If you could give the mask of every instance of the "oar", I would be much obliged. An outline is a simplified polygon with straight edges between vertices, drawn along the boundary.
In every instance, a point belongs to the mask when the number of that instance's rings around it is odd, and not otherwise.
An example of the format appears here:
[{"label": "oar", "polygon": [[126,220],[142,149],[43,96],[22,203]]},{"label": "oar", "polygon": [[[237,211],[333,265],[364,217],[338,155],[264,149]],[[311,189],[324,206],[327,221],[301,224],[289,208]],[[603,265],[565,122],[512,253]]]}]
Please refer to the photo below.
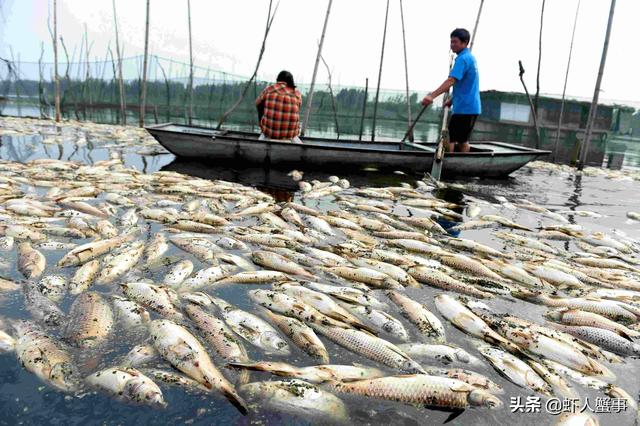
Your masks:
[{"label": "oar", "polygon": [[410,137],[415,126],[421,117],[428,107],[428,104],[427,106],[423,106],[413,122],[408,129],[403,138],[400,143],[405,143],[406,139]]},{"label": "oar", "polygon": [[442,126],[439,140],[435,150],[432,164],[431,175],[435,180],[440,180],[445,149],[445,143],[449,143],[449,137],[447,123],[447,118],[449,110],[447,105],[444,110],[443,117],[443,122]]}]

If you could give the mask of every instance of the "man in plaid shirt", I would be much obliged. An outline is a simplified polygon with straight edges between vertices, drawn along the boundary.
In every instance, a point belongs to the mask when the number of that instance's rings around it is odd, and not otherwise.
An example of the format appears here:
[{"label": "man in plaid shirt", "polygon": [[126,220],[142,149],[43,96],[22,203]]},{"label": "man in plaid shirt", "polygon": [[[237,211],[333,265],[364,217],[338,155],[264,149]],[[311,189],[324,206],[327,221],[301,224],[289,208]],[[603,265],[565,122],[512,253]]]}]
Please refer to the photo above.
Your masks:
[{"label": "man in plaid shirt", "polygon": [[300,129],[300,120],[299,115],[302,103],[302,95],[296,88],[292,74],[287,71],[281,71],[277,78],[277,82],[265,88],[256,100],[256,106],[258,110],[261,131],[260,140],[270,139],[281,140],[289,140],[295,143],[302,143],[299,137]]}]

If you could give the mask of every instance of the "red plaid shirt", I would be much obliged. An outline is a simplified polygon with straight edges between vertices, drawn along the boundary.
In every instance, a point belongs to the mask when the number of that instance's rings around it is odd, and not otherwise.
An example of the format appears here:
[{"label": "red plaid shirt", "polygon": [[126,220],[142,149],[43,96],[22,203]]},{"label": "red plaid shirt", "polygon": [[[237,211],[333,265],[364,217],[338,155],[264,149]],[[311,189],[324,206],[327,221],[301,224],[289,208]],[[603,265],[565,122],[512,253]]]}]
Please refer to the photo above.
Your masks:
[{"label": "red plaid shirt", "polygon": [[285,82],[277,82],[264,89],[256,101],[256,106],[264,101],[264,114],[260,122],[261,131],[269,138],[276,139],[291,139],[300,134],[300,123],[299,114],[302,103],[302,96],[299,90],[288,87]]}]

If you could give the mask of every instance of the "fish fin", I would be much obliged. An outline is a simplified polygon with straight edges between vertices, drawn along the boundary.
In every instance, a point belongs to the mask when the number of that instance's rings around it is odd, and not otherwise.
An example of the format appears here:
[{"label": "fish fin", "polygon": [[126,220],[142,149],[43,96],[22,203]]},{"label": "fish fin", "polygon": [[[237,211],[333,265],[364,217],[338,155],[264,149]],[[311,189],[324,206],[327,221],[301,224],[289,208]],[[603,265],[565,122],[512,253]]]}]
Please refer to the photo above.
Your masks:
[{"label": "fish fin", "polygon": [[243,361],[229,361],[228,363],[227,361],[227,366],[231,367],[240,368],[258,371],[264,371],[264,369],[259,362]]},{"label": "fish fin", "polygon": [[245,416],[249,413],[248,407],[245,401],[231,388],[224,387],[220,389],[221,392],[227,399],[233,405]]},{"label": "fish fin", "polygon": [[631,342],[633,342],[633,340],[631,336],[625,332],[621,330],[616,330],[615,333],[621,337]]}]

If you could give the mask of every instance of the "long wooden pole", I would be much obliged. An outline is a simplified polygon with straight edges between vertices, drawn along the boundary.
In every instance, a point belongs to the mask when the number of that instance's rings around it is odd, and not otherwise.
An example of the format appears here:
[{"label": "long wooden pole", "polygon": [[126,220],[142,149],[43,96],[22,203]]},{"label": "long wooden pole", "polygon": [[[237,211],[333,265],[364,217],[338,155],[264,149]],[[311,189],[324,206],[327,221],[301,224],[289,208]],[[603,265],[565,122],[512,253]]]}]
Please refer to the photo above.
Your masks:
[{"label": "long wooden pole", "polygon": [[90,59],[90,50],[93,44],[89,45],[88,40],[88,34],[86,22],[84,25],[86,66],[85,71],[85,79],[82,92],[83,92],[82,100],[83,104],[83,119],[86,120],[86,105],[88,104],[90,108],[91,108],[92,102],[90,82],[91,78]]},{"label": "long wooden pole", "polygon": [[336,102],[332,87],[332,76],[331,71],[323,56],[321,56],[321,59],[326,68],[328,76],[328,87],[329,93],[331,100],[335,126],[336,138],[338,140],[340,136]]},{"label": "long wooden pole", "polygon": [[146,88],[147,84],[148,52],[149,23],[150,15],[150,0],[146,0],[146,12],[145,35],[144,55],[143,66],[143,72],[141,92],[139,120],[139,126],[143,128],[145,124],[146,104]]},{"label": "long wooden pole", "polygon": [[567,64],[564,83],[560,110],[558,124],[555,136],[555,140],[553,152],[553,160],[556,161],[557,157],[561,127],[563,119],[565,103],[565,98],[566,90],[572,55],[573,46],[574,42],[575,30],[576,30],[578,14],[580,6],[581,0],[578,0],[574,21]]},{"label": "long wooden pole", "polygon": [[384,28],[381,52],[380,63],[378,77],[374,106],[373,118],[372,129],[371,141],[375,140],[376,121],[380,87],[384,53],[388,16],[389,4],[389,0],[387,0],[386,7]]},{"label": "long wooden pole", "polygon": [[581,143],[580,156],[580,160],[578,166],[579,171],[583,169],[587,159],[593,124],[597,111],[600,87],[605,66],[609,42],[615,7],[616,0],[611,0],[610,10],[603,49],[593,98],[590,108],[588,120],[583,143]]},{"label": "long wooden pole", "polygon": [[471,39],[469,45],[469,49],[472,50],[475,40],[481,14],[484,2],[484,0],[481,0],[473,30],[472,34],[471,35]]},{"label": "long wooden pole", "polygon": [[121,120],[122,125],[126,125],[126,114],[125,93],[123,80],[122,63],[121,52],[119,42],[119,37],[117,20],[116,7],[115,0],[112,0],[114,18],[114,22],[116,41],[116,49],[118,68],[119,91]]},{"label": "long wooden pole", "polygon": [[266,43],[269,32],[279,6],[279,2],[277,2],[272,14],[272,4],[273,0],[270,0],[267,19],[264,36],[258,58],[254,71],[248,82],[246,83],[240,96],[236,101],[220,118],[216,127],[216,130],[220,130],[227,117],[238,107],[246,95],[248,90],[256,76],[266,47]]},{"label": "long wooden pole", "polygon": [[535,131],[536,139],[536,149],[539,149],[540,145],[540,139],[539,128],[537,120],[537,116],[534,105],[523,78],[525,71],[523,67],[522,63],[519,59],[518,63],[519,65],[519,77],[524,88],[527,98],[529,102],[532,113]]},{"label": "long wooden pole", "polygon": [[307,102],[306,106],[303,120],[301,128],[301,135],[304,136],[308,123],[312,106],[312,102],[313,96],[316,77],[320,60],[322,53],[322,49],[325,36],[331,8],[332,4],[332,0],[329,0],[326,13],[321,36],[318,48],[312,79],[308,95],[307,96]]},{"label": "long wooden pole", "polygon": [[536,91],[534,99],[534,107],[536,115],[538,115],[538,109],[540,86],[540,74],[542,51],[542,42],[543,24],[544,12],[546,0],[542,0],[542,3],[540,19],[539,42],[539,53],[537,66],[536,83]]},{"label": "long wooden pole", "polygon": [[54,13],[53,14],[53,37],[54,59],[54,68],[55,90],[55,118],[56,122],[61,122],[60,93],[60,80],[58,72],[58,60],[57,37],[57,1],[55,0],[53,2]]},{"label": "long wooden pole", "polygon": [[362,138],[364,127],[364,121],[365,117],[366,109],[368,94],[368,78],[366,78],[365,83],[365,89],[363,101],[361,120],[360,123],[359,136],[358,140],[362,140]]},{"label": "long wooden pole", "polygon": [[[407,105],[407,115],[408,125],[410,126],[412,121],[412,117],[411,104],[409,90],[408,64],[406,44],[405,30],[405,26],[402,0],[400,0],[399,3],[400,7],[401,23],[402,27],[403,49],[404,54],[405,76],[405,86]],[[413,141],[413,135],[410,135],[410,140]]]},{"label": "long wooden pole", "polygon": [[188,83],[188,94],[189,98],[188,111],[188,124],[192,126],[193,108],[193,59],[192,42],[191,19],[191,13],[190,0],[187,0],[188,12],[188,22],[189,44],[190,66],[189,80]]}]

